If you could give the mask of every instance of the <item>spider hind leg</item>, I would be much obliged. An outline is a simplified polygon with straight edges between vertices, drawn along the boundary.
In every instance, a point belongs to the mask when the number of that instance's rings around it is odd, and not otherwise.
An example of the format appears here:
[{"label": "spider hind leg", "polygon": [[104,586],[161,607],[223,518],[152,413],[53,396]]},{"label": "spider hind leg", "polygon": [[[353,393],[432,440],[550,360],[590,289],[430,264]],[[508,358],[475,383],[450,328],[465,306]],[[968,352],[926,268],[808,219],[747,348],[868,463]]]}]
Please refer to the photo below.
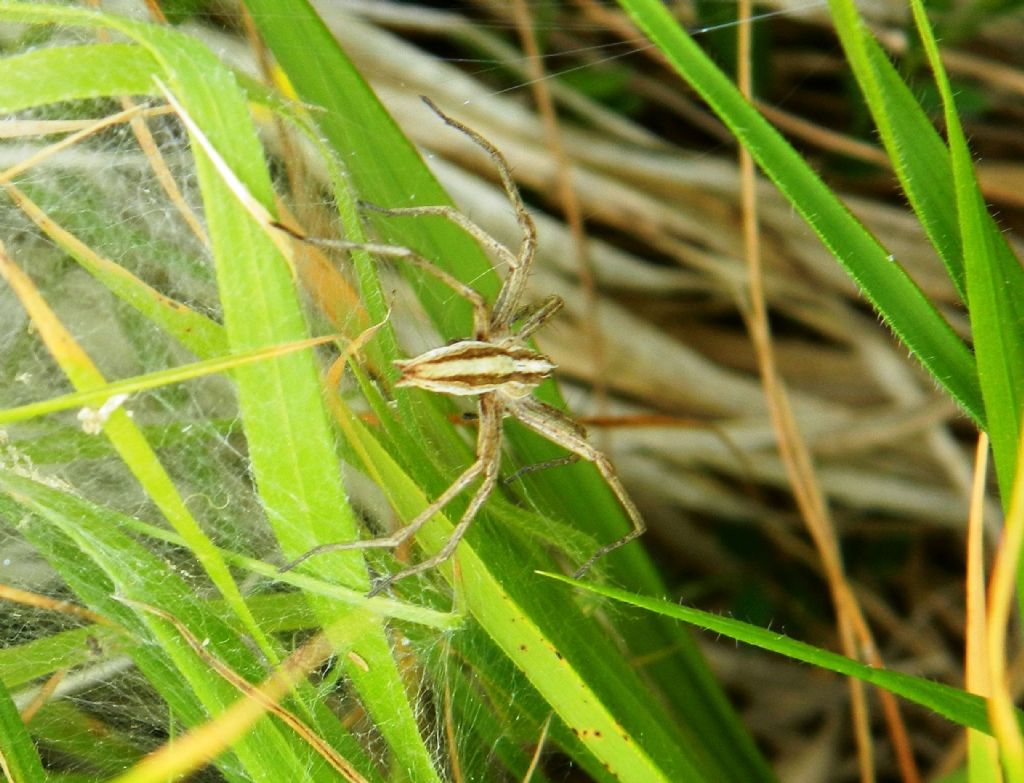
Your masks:
[{"label": "spider hind leg", "polygon": [[634,529],[612,542],[597,549],[573,574],[573,578],[579,578],[601,558],[639,537],[645,532],[646,526],[642,516],[622,484],[608,457],[587,441],[585,430],[574,420],[557,409],[534,398],[525,398],[509,404],[509,413],[523,424],[549,440],[594,464],[626,513]]}]

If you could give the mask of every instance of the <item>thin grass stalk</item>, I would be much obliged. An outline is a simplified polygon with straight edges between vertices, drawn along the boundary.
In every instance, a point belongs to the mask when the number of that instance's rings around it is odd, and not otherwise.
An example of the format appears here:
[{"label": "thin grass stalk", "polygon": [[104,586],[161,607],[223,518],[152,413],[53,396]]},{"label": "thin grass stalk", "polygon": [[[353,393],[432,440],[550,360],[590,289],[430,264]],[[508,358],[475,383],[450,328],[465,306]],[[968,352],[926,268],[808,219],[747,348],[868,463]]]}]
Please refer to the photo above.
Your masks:
[{"label": "thin grass stalk", "polygon": [[[983,431],[977,438],[971,501],[971,511],[968,522],[967,539],[965,684],[966,690],[989,699],[992,692],[986,642],[988,634],[985,601],[984,533],[984,512],[989,444],[987,435]],[[999,747],[994,739],[969,729],[967,733],[967,769],[971,783],[999,783],[1002,779],[998,761]]]}]

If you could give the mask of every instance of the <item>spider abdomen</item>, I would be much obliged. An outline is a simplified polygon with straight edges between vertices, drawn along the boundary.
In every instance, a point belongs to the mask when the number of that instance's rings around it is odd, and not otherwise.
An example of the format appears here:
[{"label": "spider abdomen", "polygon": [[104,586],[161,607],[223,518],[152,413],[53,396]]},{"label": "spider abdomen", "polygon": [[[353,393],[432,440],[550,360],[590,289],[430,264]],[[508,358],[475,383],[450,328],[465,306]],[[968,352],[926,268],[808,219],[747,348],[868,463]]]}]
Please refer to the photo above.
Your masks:
[{"label": "spider abdomen", "polygon": [[474,395],[489,392],[498,392],[517,399],[529,394],[531,390],[552,374],[555,366],[547,357],[515,341],[496,343],[473,340],[464,340],[428,351],[412,359],[395,362],[402,372],[397,386],[412,386],[431,391],[455,395]]}]

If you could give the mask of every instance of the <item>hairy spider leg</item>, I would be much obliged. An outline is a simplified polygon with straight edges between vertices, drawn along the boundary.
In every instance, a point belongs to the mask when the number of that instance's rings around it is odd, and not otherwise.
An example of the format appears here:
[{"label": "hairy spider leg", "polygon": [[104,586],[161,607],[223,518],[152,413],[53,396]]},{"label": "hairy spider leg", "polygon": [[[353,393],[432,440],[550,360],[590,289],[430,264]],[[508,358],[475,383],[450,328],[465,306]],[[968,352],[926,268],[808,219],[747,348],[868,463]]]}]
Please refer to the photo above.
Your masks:
[{"label": "hairy spider leg", "polygon": [[590,444],[586,438],[586,433],[582,426],[556,408],[530,396],[505,403],[511,414],[523,424],[549,440],[593,463],[615,495],[633,525],[633,529],[618,539],[596,550],[573,574],[574,579],[582,576],[596,561],[640,536],[645,532],[646,526],[639,511],[631,500],[607,456]]},{"label": "hairy spider leg", "polygon": [[473,309],[474,333],[478,339],[490,339],[490,317],[484,297],[476,290],[462,282],[430,260],[409,248],[386,244],[353,242],[345,240],[309,237],[279,223],[273,225],[300,241],[317,246],[332,249],[365,251],[375,255],[403,260],[427,272],[469,301]]},{"label": "hairy spider leg", "polygon": [[432,556],[395,574],[385,576],[376,582],[368,594],[369,598],[383,591],[396,581],[431,569],[446,561],[451,557],[479,510],[495,488],[500,467],[502,438],[501,433],[502,406],[498,403],[495,392],[480,395],[479,406],[478,456],[473,465],[447,490],[415,519],[407,528],[416,525],[417,529],[467,486],[476,475],[483,473],[483,479],[443,547]]},{"label": "hairy spider leg", "polygon": [[525,290],[530,267],[536,251],[537,235],[535,223],[527,210],[512,176],[510,167],[505,157],[492,143],[477,132],[444,112],[429,97],[421,96],[425,104],[446,124],[464,134],[488,154],[493,161],[499,174],[503,187],[511,202],[522,234],[521,244],[518,254],[514,254],[464,215],[450,206],[437,206],[394,208],[390,209],[364,203],[363,206],[386,215],[397,216],[434,215],[444,217],[460,227],[485,247],[491,250],[508,265],[509,271],[496,300],[491,316],[492,330],[500,331],[509,325]]},{"label": "hairy spider leg", "polygon": [[479,476],[483,473],[484,479],[445,546],[435,556],[375,583],[368,596],[376,595],[398,580],[429,569],[450,557],[476,512],[493,490],[500,461],[500,439],[501,410],[495,403],[493,393],[480,396],[479,405],[478,455],[476,460],[439,496],[407,524],[387,536],[343,542],[335,542],[319,545],[278,569],[282,572],[294,569],[310,558],[330,552],[382,548],[396,548],[413,536],[425,523],[446,506]]},{"label": "hairy spider leg", "polygon": [[492,327],[509,324],[525,289],[530,267],[536,251],[537,235],[535,223],[527,210],[511,172],[511,168],[503,154],[495,145],[476,131],[442,111],[429,97],[421,96],[422,100],[440,119],[472,140],[488,154],[494,162],[505,190],[513,207],[522,234],[522,238],[516,264],[512,265],[492,311]]},{"label": "hairy spider leg", "polygon": [[518,257],[476,223],[455,208],[449,205],[432,205],[390,208],[377,205],[360,199],[358,205],[362,208],[390,217],[411,217],[436,216],[446,219],[464,231],[482,246],[496,255],[510,268],[519,264]]},{"label": "hairy spider leg", "polygon": [[514,315],[513,320],[525,319],[516,334],[517,339],[526,340],[564,307],[565,302],[559,295],[551,295],[538,304],[524,308]]}]

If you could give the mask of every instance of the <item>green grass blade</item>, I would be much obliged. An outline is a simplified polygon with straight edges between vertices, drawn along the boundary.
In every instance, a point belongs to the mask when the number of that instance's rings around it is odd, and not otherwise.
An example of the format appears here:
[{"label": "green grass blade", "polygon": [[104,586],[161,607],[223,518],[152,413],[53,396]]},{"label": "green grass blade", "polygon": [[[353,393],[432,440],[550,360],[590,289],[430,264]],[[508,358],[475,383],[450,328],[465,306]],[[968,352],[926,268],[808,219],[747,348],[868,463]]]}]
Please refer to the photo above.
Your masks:
[{"label": "green grass blade", "polygon": [[[43,554],[87,607],[127,629],[131,643],[125,648],[138,668],[188,727],[201,724],[239,698],[237,692],[190,650],[173,627],[145,612],[136,613],[117,600],[116,595],[160,607],[209,640],[208,650],[250,681],[259,681],[265,673],[263,664],[235,630],[213,613],[206,602],[196,600],[196,590],[182,579],[167,561],[149,552],[121,532],[118,515],[99,508],[75,496],[7,472],[0,472],[0,519],[8,523],[31,516],[20,525],[21,532]],[[265,718],[237,742],[232,750],[238,761],[221,760],[228,770],[240,763],[251,780],[300,779],[311,761],[309,748]]]},{"label": "green grass blade", "polygon": [[1021,420],[1024,410],[1024,278],[1024,271],[989,215],[975,177],[970,151],[957,111],[954,96],[924,10],[919,2],[912,2],[915,20],[942,99],[951,153],[956,205],[963,239],[968,308],[993,453],[1004,504],[1007,508],[1015,475]]},{"label": "green grass blade", "polygon": [[[105,722],[99,722],[95,715],[77,707],[65,700],[55,700],[47,703],[35,716],[30,724],[31,732],[41,747],[58,748],[62,758],[72,759],[75,769],[90,770],[82,775],[90,782],[111,777],[124,769],[137,763],[144,754],[144,749],[125,732]],[[51,775],[51,780],[64,782],[63,776]],[[98,744],[96,735],[102,731],[103,741]]]},{"label": "green grass blade", "polygon": [[669,60],[678,73],[699,92],[836,257],[888,325],[936,379],[977,423],[984,425],[985,411],[974,362],[970,351],[905,272],[832,193],[795,150],[760,115],[680,27],[659,0],[619,0],[622,6]]},{"label": "green grass blade", "polygon": [[38,753],[26,727],[3,682],[0,680],[0,768],[11,783],[36,783],[47,780]]},{"label": "green grass blade", "polygon": [[70,668],[84,664],[94,659],[94,654],[89,645],[90,638],[102,649],[110,649],[110,645],[124,636],[112,626],[95,624],[42,637],[25,643],[0,649],[0,679],[7,688],[18,688],[37,678],[49,675],[62,668]]},{"label": "green grass blade", "polygon": [[991,734],[985,699],[950,686],[897,672],[871,667],[843,656],[740,621],[669,602],[644,597],[615,588],[579,582],[558,574],[545,574],[552,578],[594,593],[684,622],[726,637],[806,663],[876,685],[917,704],[924,706],[962,726]]},{"label": "green grass blade", "polygon": [[[855,5],[847,0],[832,0],[830,6],[845,53],[860,86],[901,185],[922,225],[947,268],[951,280],[965,303],[969,301],[965,265],[976,252],[965,252],[963,214],[958,193],[960,179],[950,153],[924,110],[878,43],[871,36]],[[976,214],[974,231],[991,247],[991,261],[997,265],[1006,289],[1016,292],[1024,288],[1024,272],[996,223],[983,207],[972,209]],[[941,68],[934,45],[925,40],[933,37],[925,17],[921,15],[917,22],[920,33],[933,68]],[[1024,321],[1024,302],[1017,296],[1009,304],[1014,317],[1006,326]],[[947,121],[960,126],[954,107],[943,97]]]},{"label": "green grass blade", "polygon": [[24,420],[73,408],[103,403],[114,396],[131,394],[230,370],[253,363],[262,363],[273,357],[308,349],[321,343],[333,340],[333,335],[322,338],[313,338],[289,345],[266,347],[213,358],[134,377],[111,382],[99,386],[14,408],[0,410],[0,425]]},{"label": "green grass blade", "polygon": [[[287,557],[294,557],[317,544],[356,536],[355,522],[342,488],[331,428],[324,406],[318,371],[311,357],[297,354],[265,363],[257,369],[239,368],[235,373],[251,462],[269,518]],[[197,156],[197,166],[218,273],[218,284],[231,344],[245,350],[273,341],[303,339],[308,329],[289,271],[271,239],[256,225],[205,154]],[[352,625],[366,624],[368,630],[351,646],[362,666],[344,658],[347,674],[402,765],[415,780],[437,780],[432,757],[421,736],[413,707],[409,702],[382,623],[367,611],[355,610]],[[216,150],[235,153],[224,160],[255,198],[266,206],[273,204],[260,146],[239,93],[232,107],[221,91],[210,91],[193,82],[187,86],[196,92],[179,92],[177,97]],[[338,553],[318,559],[315,569],[351,587],[365,589],[369,583],[359,553]],[[339,612],[353,611],[311,595],[309,600],[330,630]],[[238,158],[244,150],[253,167]]]},{"label": "green grass blade", "polygon": [[[380,596],[368,603],[364,591],[356,591],[294,571],[281,574],[277,566],[236,553],[224,550],[223,555],[227,561],[254,574],[295,586],[314,595],[321,595],[334,601],[353,605],[363,605],[369,613],[382,618],[389,618],[422,625],[444,632],[449,632],[458,628],[462,622],[461,615],[445,612]],[[153,539],[184,547],[185,541],[174,533],[134,519],[125,519],[122,523],[126,528]],[[254,612],[259,607],[261,599],[254,598],[249,600]],[[291,610],[293,618],[306,615],[294,606]]]},{"label": "green grass blade", "polygon": [[[268,519],[287,557],[294,557],[319,543],[354,537],[356,527],[341,484],[332,433],[323,405],[318,370],[312,357],[299,354],[267,361],[257,369],[239,368],[234,373],[252,468]],[[273,194],[264,156],[237,80],[204,45],[176,31],[75,8],[9,3],[0,10],[0,16],[13,22],[51,22],[114,29],[134,39],[150,53],[170,91],[249,193],[266,207],[273,207]],[[233,351],[248,351],[270,344],[300,340],[310,336],[286,261],[266,233],[251,218],[207,155],[196,147],[195,162],[215,264],[228,341]],[[375,630],[356,642],[355,651],[368,670],[341,659],[369,711],[377,715],[401,766],[416,780],[437,780],[431,753],[425,746],[381,622],[375,619]],[[348,586],[365,587],[368,582],[359,554],[339,553],[319,559],[318,567]],[[312,595],[308,598],[330,628],[336,616],[352,609]]]},{"label": "green grass blade", "polygon": [[[76,46],[43,48],[0,59],[0,105],[5,113],[58,102],[116,95],[134,95],[149,94],[153,91],[152,75],[157,72],[157,64],[145,48],[134,44],[95,43]],[[24,13],[28,4],[11,4],[8,9],[0,8],[0,14],[7,20],[46,23],[50,17],[44,8],[39,8],[37,13]]]},{"label": "green grass blade", "polygon": [[933,245],[946,266],[950,279],[962,300],[966,302],[963,255],[951,169],[949,151],[913,94],[875,40],[870,36],[855,6],[843,0],[837,0],[831,4],[832,15],[848,61],[860,87],[887,153],[907,197]]},{"label": "green grass blade", "polygon": [[[342,486],[332,431],[324,405],[318,370],[311,356],[295,354],[234,372],[252,467],[271,523],[287,557],[292,558],[318,544],[357,537],[355,523]],[[229,340],[236,348],[246,350],[280,341],[302,340],[309,333],[289,269],[272,241],[250,216],[206,154],[197,154],[196,161],[218,275],[218,283]],[[437,780],[433,759],[420,734],[413,706],[409,703],[381,621],[369,613],[357,609],[351,622],[372,627],[352,647],[363,666],[345,658],[347,673],[405,769],[417,780]],[[261,147],[247,113],[243,96],[236,90],[228,102],[224,91],[193,81],[176,94],[194,123],[206,134],[209,141],[225,161],[250,194],[268,208],[273,202]],[[359,553],[341,552],[319,558],[314,568],[350,587],[367,589],[368,579]],[[309,599],[329,630],[337,613],[353,611],[313,596]]]}]

